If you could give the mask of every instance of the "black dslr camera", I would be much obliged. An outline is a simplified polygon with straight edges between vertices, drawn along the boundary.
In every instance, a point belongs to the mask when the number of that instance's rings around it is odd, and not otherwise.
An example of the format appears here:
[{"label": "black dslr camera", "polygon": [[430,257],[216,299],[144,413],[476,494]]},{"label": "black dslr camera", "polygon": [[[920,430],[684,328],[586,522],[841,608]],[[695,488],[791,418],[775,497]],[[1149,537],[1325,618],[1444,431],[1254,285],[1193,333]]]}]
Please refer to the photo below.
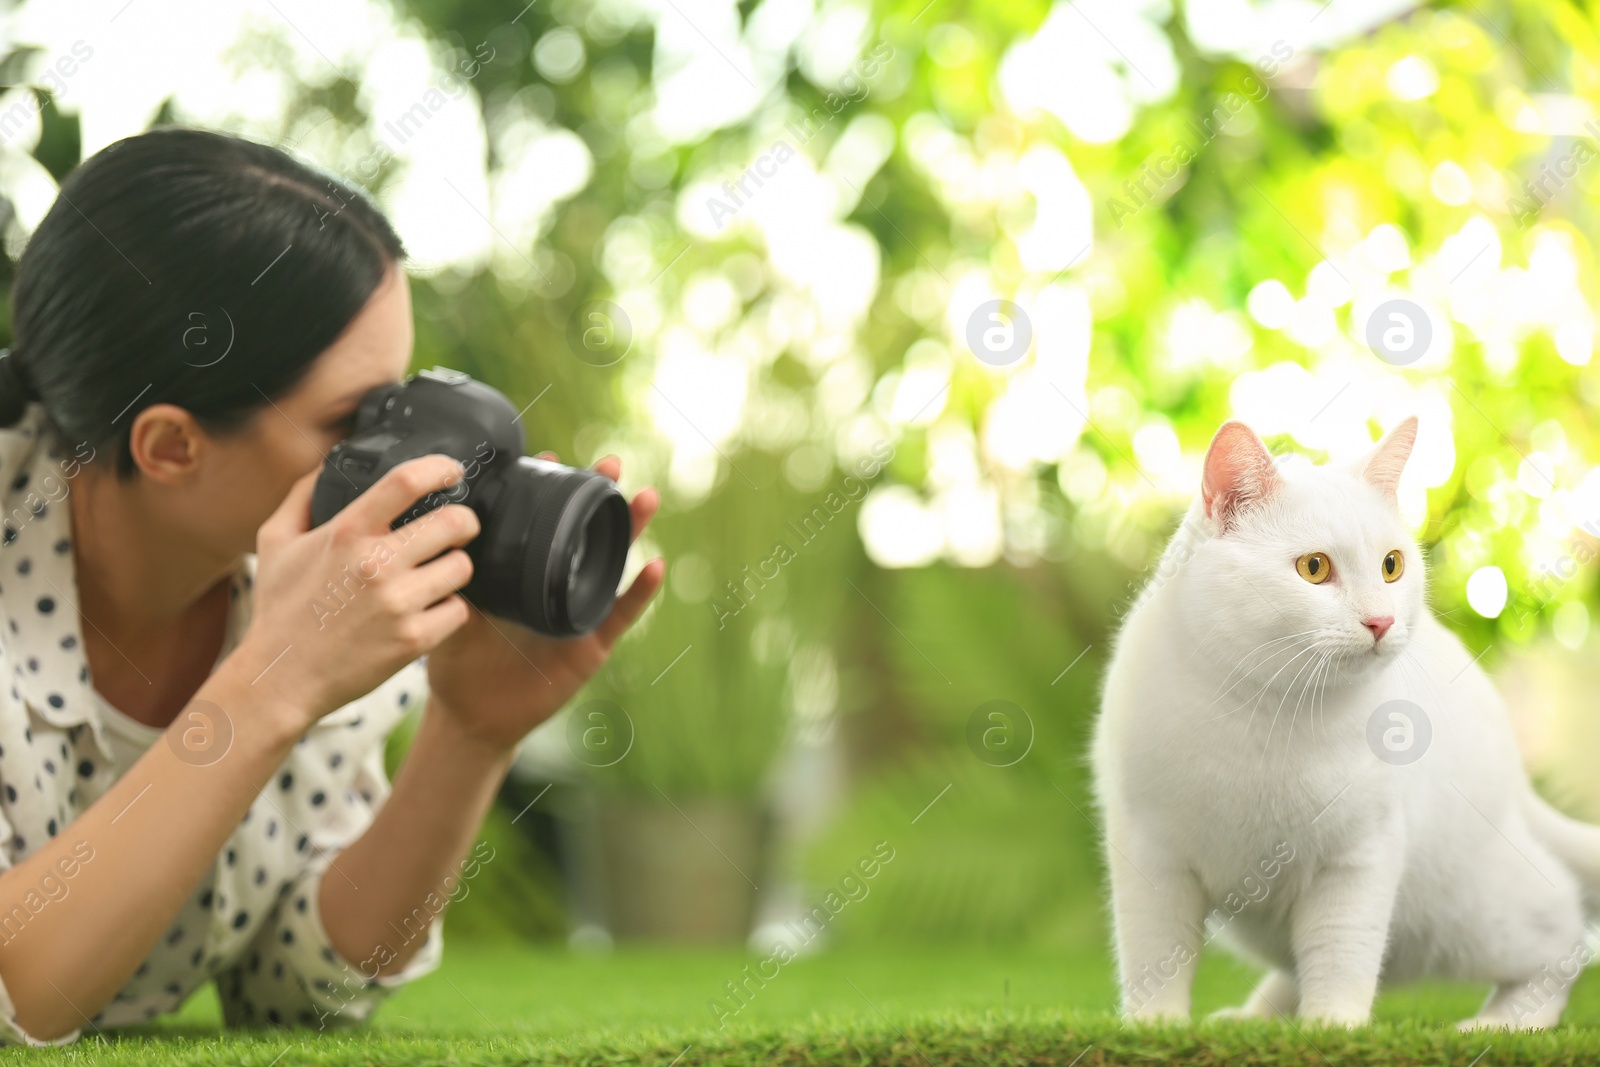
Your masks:
[{"label": "black dslr camera", "polygon": [[466,546],[475,572],[462,594],[484,611],[514,620],[542,633],[562,637],[588,633],[605,618],[615,600],[631,537],[631,513],[625,498],[605,475],[524,456],[524,434],[517,411],[502,393],[459,372],[436,367],[399,383],[372,389],[360,402],[352,435],[332,448],[314,490],[311,508],[313,526],[327,521],[392,468],[420,456],[442,452],[465,466],[464,480],[447,491],[426,496],[393,523],[395,529],[449,502],[471,506],[481,521],[481,534]]}]

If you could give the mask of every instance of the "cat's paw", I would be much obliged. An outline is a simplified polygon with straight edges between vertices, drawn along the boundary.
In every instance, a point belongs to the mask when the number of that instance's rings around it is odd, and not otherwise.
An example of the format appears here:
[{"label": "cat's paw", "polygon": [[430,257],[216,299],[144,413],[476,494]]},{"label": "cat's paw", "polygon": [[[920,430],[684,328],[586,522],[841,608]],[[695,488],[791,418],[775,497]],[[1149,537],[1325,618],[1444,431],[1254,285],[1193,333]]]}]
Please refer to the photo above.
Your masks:
[{"label": "cat's paw", "polygon": [[1139,1009],[1125,1010],[1122,1014],[1122,1020],[1125,1025],[1164,1026],[1190,1022],[1190,1013],[1184,1009],[1144,1007]]},{"label": "cat's paw", "polygon": [[1208,1021],[1224,1021],[1258,1019],[1264,1018],[1264,1016],[1252,1010],[1249,1004],[1220,1008],[1206,1016]]},{"label": "cat's paw", "polygon": [[1284,971],[1279,970],[1271,972],[1263,978],[1251,995],[1243,1004],[1214,1012],[1207,1018],[1228,1020],[1233,1019],[1274,1020],[1294,1017],[1299,1004],[1299,993],[1294,979]]},{"label": "cat's paw", "polygon": [[1567,997],[1565,987],[1555,990],[1556,995],[1530,992],[1527,984],[1504,983],[1497,985],[1476,1016],[1458,1023],[1458,1029],[1465,1031],[1498,1030],[1541,1030],[1559,1025]]},{"label": "cat's paw", "polygon": [[1370,1012],[1351,1009],[1329,1009],[1318,1011],[1303,1011],[1301,1017],[1307,1025],[1330,1028],[1356,1029],[1370,1025]]}]

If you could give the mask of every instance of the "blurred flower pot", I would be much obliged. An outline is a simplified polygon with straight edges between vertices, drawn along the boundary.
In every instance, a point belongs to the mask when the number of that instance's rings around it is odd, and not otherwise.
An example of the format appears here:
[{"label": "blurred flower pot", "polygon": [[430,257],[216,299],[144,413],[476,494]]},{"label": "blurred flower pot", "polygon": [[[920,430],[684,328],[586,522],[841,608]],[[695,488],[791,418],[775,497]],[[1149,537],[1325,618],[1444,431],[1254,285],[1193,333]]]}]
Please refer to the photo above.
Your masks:
[{"label": "blurred flower pot", "polygon": [[752,929],[770,833],[768,813],[760,806],[727,799],[686,800],[675,803],[601,795],[594,807],[594,833],[588,853],[594,871],[589,883],[597,899],[599,917],[614,940],[742,944]]}]

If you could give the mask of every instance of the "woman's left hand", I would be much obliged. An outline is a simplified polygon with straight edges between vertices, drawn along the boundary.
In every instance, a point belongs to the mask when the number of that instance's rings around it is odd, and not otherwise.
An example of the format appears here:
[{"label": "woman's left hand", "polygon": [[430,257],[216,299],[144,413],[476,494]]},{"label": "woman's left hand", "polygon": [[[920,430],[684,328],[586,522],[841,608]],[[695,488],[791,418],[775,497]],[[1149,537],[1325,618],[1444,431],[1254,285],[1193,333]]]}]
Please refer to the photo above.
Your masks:
[{"label": "woman's left hand", "polygon": [[[662,584],[666,563],[658,558],[648,561],[629,588],[618,597],[608,617],[593,632],[576,638],[558,639],[541,635],[506,619],[492,618],[473,606],[468,622],[427,656],[430,696],[471,735],[497,748],[510,749],[532,729],[555,714],[605,663],[616,641],[634,623]],[[636,539],[660,506],[657,492],[646,487],[631,499],[632,537]],[[621,473],[621,460],[610,455],[597,463],[594,469],[615,481]]]}]

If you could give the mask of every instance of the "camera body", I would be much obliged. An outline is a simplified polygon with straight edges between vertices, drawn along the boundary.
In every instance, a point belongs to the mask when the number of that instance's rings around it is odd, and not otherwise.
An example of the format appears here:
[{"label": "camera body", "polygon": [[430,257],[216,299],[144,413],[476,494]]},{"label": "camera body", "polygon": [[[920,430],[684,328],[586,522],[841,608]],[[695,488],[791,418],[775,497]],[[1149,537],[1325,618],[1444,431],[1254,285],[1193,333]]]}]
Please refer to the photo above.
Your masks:
[{"label": "camera body", "polygon": [[353,433],[331,450],[314,489],[311,508],[313,526],[326,522],[395,466],[424,455],[442,453],[461,461],[466,475],[458,485],[420,500],[392,523],[396,529],[450,502],[472,507],[481,522],[480,535],[466,546],[475,574],[461,593],[477,607],[555,637],[586,634],[601,622],[614,602],[631,537],[631,516],[625,498],[605,475],[525,456],[521,416],[501,392],[460,372],[435,366],[399,383],[378,387],[364,396],[357,410]]}]

